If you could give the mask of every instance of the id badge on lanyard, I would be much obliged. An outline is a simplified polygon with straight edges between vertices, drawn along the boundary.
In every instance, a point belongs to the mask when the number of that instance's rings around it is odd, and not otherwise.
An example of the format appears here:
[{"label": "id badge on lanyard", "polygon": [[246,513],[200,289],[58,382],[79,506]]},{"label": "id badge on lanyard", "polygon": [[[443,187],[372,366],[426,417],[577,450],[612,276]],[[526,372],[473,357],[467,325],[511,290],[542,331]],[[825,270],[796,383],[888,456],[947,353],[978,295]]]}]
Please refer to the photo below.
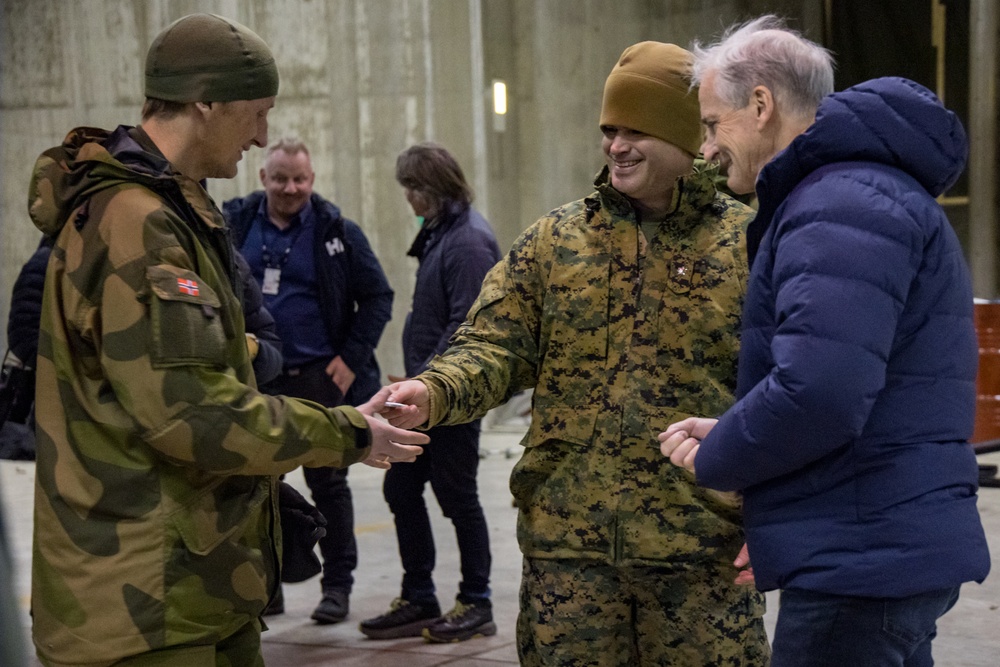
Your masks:
[{"label": "id badge on lanyard", "polygon": [[277,295],[279,291],[281,274],[281,269],[274,267],[266,267],[264,270],[263,283],[262,281],[261,292],[265,295]]}]

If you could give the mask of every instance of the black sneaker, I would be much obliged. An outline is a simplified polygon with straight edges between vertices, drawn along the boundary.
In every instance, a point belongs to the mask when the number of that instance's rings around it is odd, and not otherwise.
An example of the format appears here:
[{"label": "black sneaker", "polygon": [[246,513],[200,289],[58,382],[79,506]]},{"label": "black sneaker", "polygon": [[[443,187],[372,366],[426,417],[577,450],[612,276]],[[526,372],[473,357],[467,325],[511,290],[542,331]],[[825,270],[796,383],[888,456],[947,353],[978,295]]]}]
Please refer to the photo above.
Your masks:
[{"label": "black sneaker", "polygon": [[426,641],[437,643],[446,643],[463,641],[468,639],[494,635],[498,631],[492,616],[492,606],[488,599],[468,604],[457,601],[454,608],[434,623],[423,630],[422,634]]},{"label": "black sneaker", "polygon": [[332,624],[342,622],[347,616],[349,612],[349,596],[346,591],[338,589],[324,589],[322,599],[310,617],[319,624]]},{"label": "black sneaker", "polygon": [[441,614],[439,606],[436,601],[432,603],[415,603],[397,597],[391,604],[390,610],[384,614],[361,622],[359,628],[362,633],[372,639],[389,639],[407,637],[419,637],[426,627],[439,619]]}]

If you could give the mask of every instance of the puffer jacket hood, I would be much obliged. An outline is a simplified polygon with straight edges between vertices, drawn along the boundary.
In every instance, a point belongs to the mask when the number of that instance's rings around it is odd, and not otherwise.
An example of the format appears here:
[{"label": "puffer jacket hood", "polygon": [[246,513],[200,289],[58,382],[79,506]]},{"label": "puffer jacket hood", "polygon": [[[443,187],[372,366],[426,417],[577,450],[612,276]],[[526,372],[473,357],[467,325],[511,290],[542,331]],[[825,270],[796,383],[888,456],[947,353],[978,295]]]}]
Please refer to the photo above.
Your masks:
[{"label": "puffer jacket hood", "polygon": [[800,182],[822,166],[839,162],[860,162],[882,164],[899,169],[912,177],[935,198],[956,182],[964,169],[968,155],[967,136],[958,116],[943,106],[933,92],[921,85],[901,77],[886,77],[871,80],[825,97],[817,112],[816,122],[765,166],[757,180],[758,214],[748,230],[747,242],[749,261],[753,262],[761,240],[777,208]]},{"label": "puffer jacket hood", "polygon": [[897,168],[911,175],[933,196],[938,196],[954,184],[964,169],[969,154],[966,133],[957,115],[944,107],[934,93],[920,84],[897,76],[871,80],[826,97],[818,108],[816,123],[798,137],[762,171],[757,190],[761,199],[783,199],[800,180],[819,167],[834,162],[859,161],[883,164]]},{"label": "puffer jacket hood", "polygon": [[172,180],[168,162],[143,150],[129,134],[130,127],[121,126],[112,132],[96,128],[82,127],[72,130],[61,145],[45,151],[36,161],[29,188],[29,214],[33,222],[45,235],[57,236],[72,213],[97,192],[125,183],[140,183],[156,191],[158,183]]}]

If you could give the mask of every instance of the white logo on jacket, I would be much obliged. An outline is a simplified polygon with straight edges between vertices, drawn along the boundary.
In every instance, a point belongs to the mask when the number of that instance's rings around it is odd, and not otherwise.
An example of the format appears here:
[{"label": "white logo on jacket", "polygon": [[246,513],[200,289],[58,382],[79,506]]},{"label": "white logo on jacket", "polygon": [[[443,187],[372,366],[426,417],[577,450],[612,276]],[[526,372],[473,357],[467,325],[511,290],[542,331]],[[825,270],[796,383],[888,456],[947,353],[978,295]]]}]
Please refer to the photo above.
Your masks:
[{"label": "white logo on jacket", "polygon": [[339,238],[335,238],[330,241],[325,242],[325,246],[329,255],[332,256],[339,253],[344,252],[345,249],[342,240]]}]

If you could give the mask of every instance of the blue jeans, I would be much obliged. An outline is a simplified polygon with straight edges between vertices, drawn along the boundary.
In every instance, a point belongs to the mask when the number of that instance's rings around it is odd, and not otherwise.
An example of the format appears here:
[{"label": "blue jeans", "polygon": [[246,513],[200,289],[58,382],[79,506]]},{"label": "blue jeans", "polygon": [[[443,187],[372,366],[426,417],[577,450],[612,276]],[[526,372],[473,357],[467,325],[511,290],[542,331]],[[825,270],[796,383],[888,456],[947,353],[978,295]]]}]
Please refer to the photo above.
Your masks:
[{"label": "blue jeans", "polygon": [[870,598],[843,596],[791,589],[782,590],[772,650],[772,667],[932,667],[931,643],[936,635],[936,621],[954,605],[959,595],[959,588],[955,587],[902,598]]},{"label": "blue jeans", "polygon": [[394,516],[399,549],[404,572],[402,583],[401,597],[411,602],[426,603],[436,600],[432,573],[435,566],[436,554],[430,520],[424,498],[425,485],[429,482],[443,513],[454,525],[460,558],[461,576],[458,599],[467,604],[490,596],[489,581],[491,562],[488,528],[478,495],[476,478],[479,461],[478,455],[480,423],[476,421],[469,424],[433,427],[426,432],[431,440],[414,462],[394,465],[386,473],[383,486],[384,496]]}]

